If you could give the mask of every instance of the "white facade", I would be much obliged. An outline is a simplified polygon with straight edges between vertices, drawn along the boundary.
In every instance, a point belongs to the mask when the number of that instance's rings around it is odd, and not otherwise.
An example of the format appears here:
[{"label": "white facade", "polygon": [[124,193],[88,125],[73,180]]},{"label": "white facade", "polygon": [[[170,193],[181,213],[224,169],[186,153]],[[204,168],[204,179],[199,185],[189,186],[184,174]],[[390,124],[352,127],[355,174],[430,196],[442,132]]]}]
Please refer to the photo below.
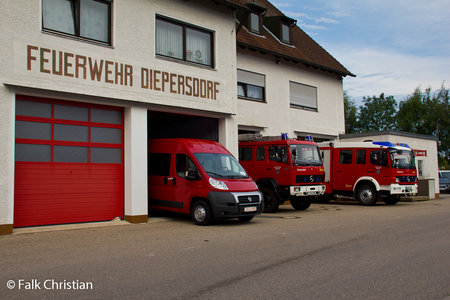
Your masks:
[{"label": "white facade", "polygon": [[[289,137],[294,138],[299,135],[312,135],[316,137],[326,137],[332,139],[345,132],[343,96],[343,89],[341,77],[333,74],[304,67],[299,64],[290,63],[283,60],[279,61],[272,55],[255,54],[238,48],[237,57],[238,69],[249,71],[265,75],[265,102],[260,102],[242,99],[238,99],[237,120],[240,129],[260,129],[259,133],[266,136],[275,136],[287,132]],[[317,111],[306,110],[290,106],[290,90],[289,85],[290,81],[303,84],[317,88]]]}]

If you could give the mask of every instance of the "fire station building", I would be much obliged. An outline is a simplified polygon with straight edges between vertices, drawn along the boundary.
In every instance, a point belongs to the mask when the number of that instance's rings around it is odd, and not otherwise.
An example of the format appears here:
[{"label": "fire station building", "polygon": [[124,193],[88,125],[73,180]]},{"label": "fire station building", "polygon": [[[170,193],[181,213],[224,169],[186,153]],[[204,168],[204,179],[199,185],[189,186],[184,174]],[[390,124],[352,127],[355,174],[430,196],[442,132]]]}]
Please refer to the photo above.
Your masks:
[{"label": "fire station building", "polygon": [[147,147],[150,138],[173,137],[186,137],[216,140],[237,155],[239,133],[259,133],[265,135],[286,133],[291,137],[311,135],[318,139],[333,139],[344,133],[344,115],[342,77],[353,75],[299,28],[294,20],[286,16],[266,0],[165,0],[71,0],[5,0],[0,2],[1,17],[0,74],[0,198],[0,233],[9,234],[16,227],[111,220],[117,217],[133,223],[148,222]]}]

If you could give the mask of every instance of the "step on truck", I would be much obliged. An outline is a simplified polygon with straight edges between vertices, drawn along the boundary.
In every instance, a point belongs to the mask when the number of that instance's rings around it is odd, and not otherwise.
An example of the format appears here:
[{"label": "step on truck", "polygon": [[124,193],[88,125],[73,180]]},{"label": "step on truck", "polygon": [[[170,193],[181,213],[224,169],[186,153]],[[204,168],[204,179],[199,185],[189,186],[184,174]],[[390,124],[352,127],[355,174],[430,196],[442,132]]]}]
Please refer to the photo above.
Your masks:
[{"label": "step on truck", "polygon": [[401,196],[415,195],[418,191],[416,167],[412,149],[407,144],[394,144],[390,142],[369,142],[323,142],[318,144],[323,158],[325,174],[326,193],[321,200],[328,201],[340,195],[353,197],[362,205],[373,205],[380,199],[389,205],[397,204]]},{"label": "step on truck", "polygon": [[263,208],[263,201],[261,192],[236,159],[221,144],[211,141],[195,139],[181,139],[150,139],[148,146],[148,179],[149,205],[150,209],[165,210],[190,215],[194,223],[198,225],[208,225],[219,219],[237,218],[243,222],[248,222],[256,215],[261,213]]},{"label": "step on truck", "polygon": [[279,137],[261,137],[257,138],[240,138],[239,147],[239,159],[241,164],[252,178],[254,179],[264,197],[264,212],[273,212],[277,211],[280,205],[289,200],[294,209],[299,210],[306,210],[314,199],[325,192],[324,177],[324,171],[321,158],[317,144],[313,142],[288,139],[282,139]]}]

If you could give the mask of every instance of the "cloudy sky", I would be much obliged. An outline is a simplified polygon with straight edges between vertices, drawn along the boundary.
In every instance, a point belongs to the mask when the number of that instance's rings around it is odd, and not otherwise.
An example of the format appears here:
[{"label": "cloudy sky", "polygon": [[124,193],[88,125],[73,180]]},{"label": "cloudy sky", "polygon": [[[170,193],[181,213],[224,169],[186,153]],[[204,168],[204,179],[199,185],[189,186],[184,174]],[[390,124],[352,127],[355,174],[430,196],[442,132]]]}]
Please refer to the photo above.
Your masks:
[{"label": "cloudy sky", "polygon": [[356,78],[348,77],[344,80],[344,88],[352,98],[377,95],[383,92],[387,95],[393,95],[398,100],[414,91],[415,87],[439,89],[444,81],[445,88],[450,88],[450,18],[449,14],[450,0],[286,0],[272,0],[271,2],[288,16],[297,20],[297,25],[301,28],[340,62],[351,72],[357,76]]}]

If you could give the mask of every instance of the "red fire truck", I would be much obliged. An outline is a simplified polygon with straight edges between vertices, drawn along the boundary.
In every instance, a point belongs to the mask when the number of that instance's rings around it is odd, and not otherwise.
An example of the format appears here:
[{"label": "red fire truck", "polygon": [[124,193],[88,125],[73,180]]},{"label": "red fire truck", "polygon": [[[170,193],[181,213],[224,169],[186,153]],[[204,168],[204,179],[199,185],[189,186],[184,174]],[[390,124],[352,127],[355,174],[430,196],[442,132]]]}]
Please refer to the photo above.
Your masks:
[{"label": "red fire truck", "polygon": [[391,205],[395,204],[399,201],[401,196],[416,194],[418,189],[417,180],[417,176],[413,152],[409,146],[405,144],[396,145],[389,142],[323,142],[319,144],[323,159],[325,171],[325,177],[326,193],[323,200],[331,200],[335,195],[352,196],[362,205],[374,205],[380,198],[387,204]]},{"label": "red fire truck", "polygon": [[291,205],[297,210],[305,210],[310,206],[313,199],[318,196],[323,194],[325,190],[324,179],[324,171],[321,158],[317,144],[313,142],[287,139],[277,139],[273,140],[269,137],[257,140],[239,142],[239,159],[241,164],[248,173],[255,181],[264,196],[264,212],[275,212],[286,200],[290,200]]}]

